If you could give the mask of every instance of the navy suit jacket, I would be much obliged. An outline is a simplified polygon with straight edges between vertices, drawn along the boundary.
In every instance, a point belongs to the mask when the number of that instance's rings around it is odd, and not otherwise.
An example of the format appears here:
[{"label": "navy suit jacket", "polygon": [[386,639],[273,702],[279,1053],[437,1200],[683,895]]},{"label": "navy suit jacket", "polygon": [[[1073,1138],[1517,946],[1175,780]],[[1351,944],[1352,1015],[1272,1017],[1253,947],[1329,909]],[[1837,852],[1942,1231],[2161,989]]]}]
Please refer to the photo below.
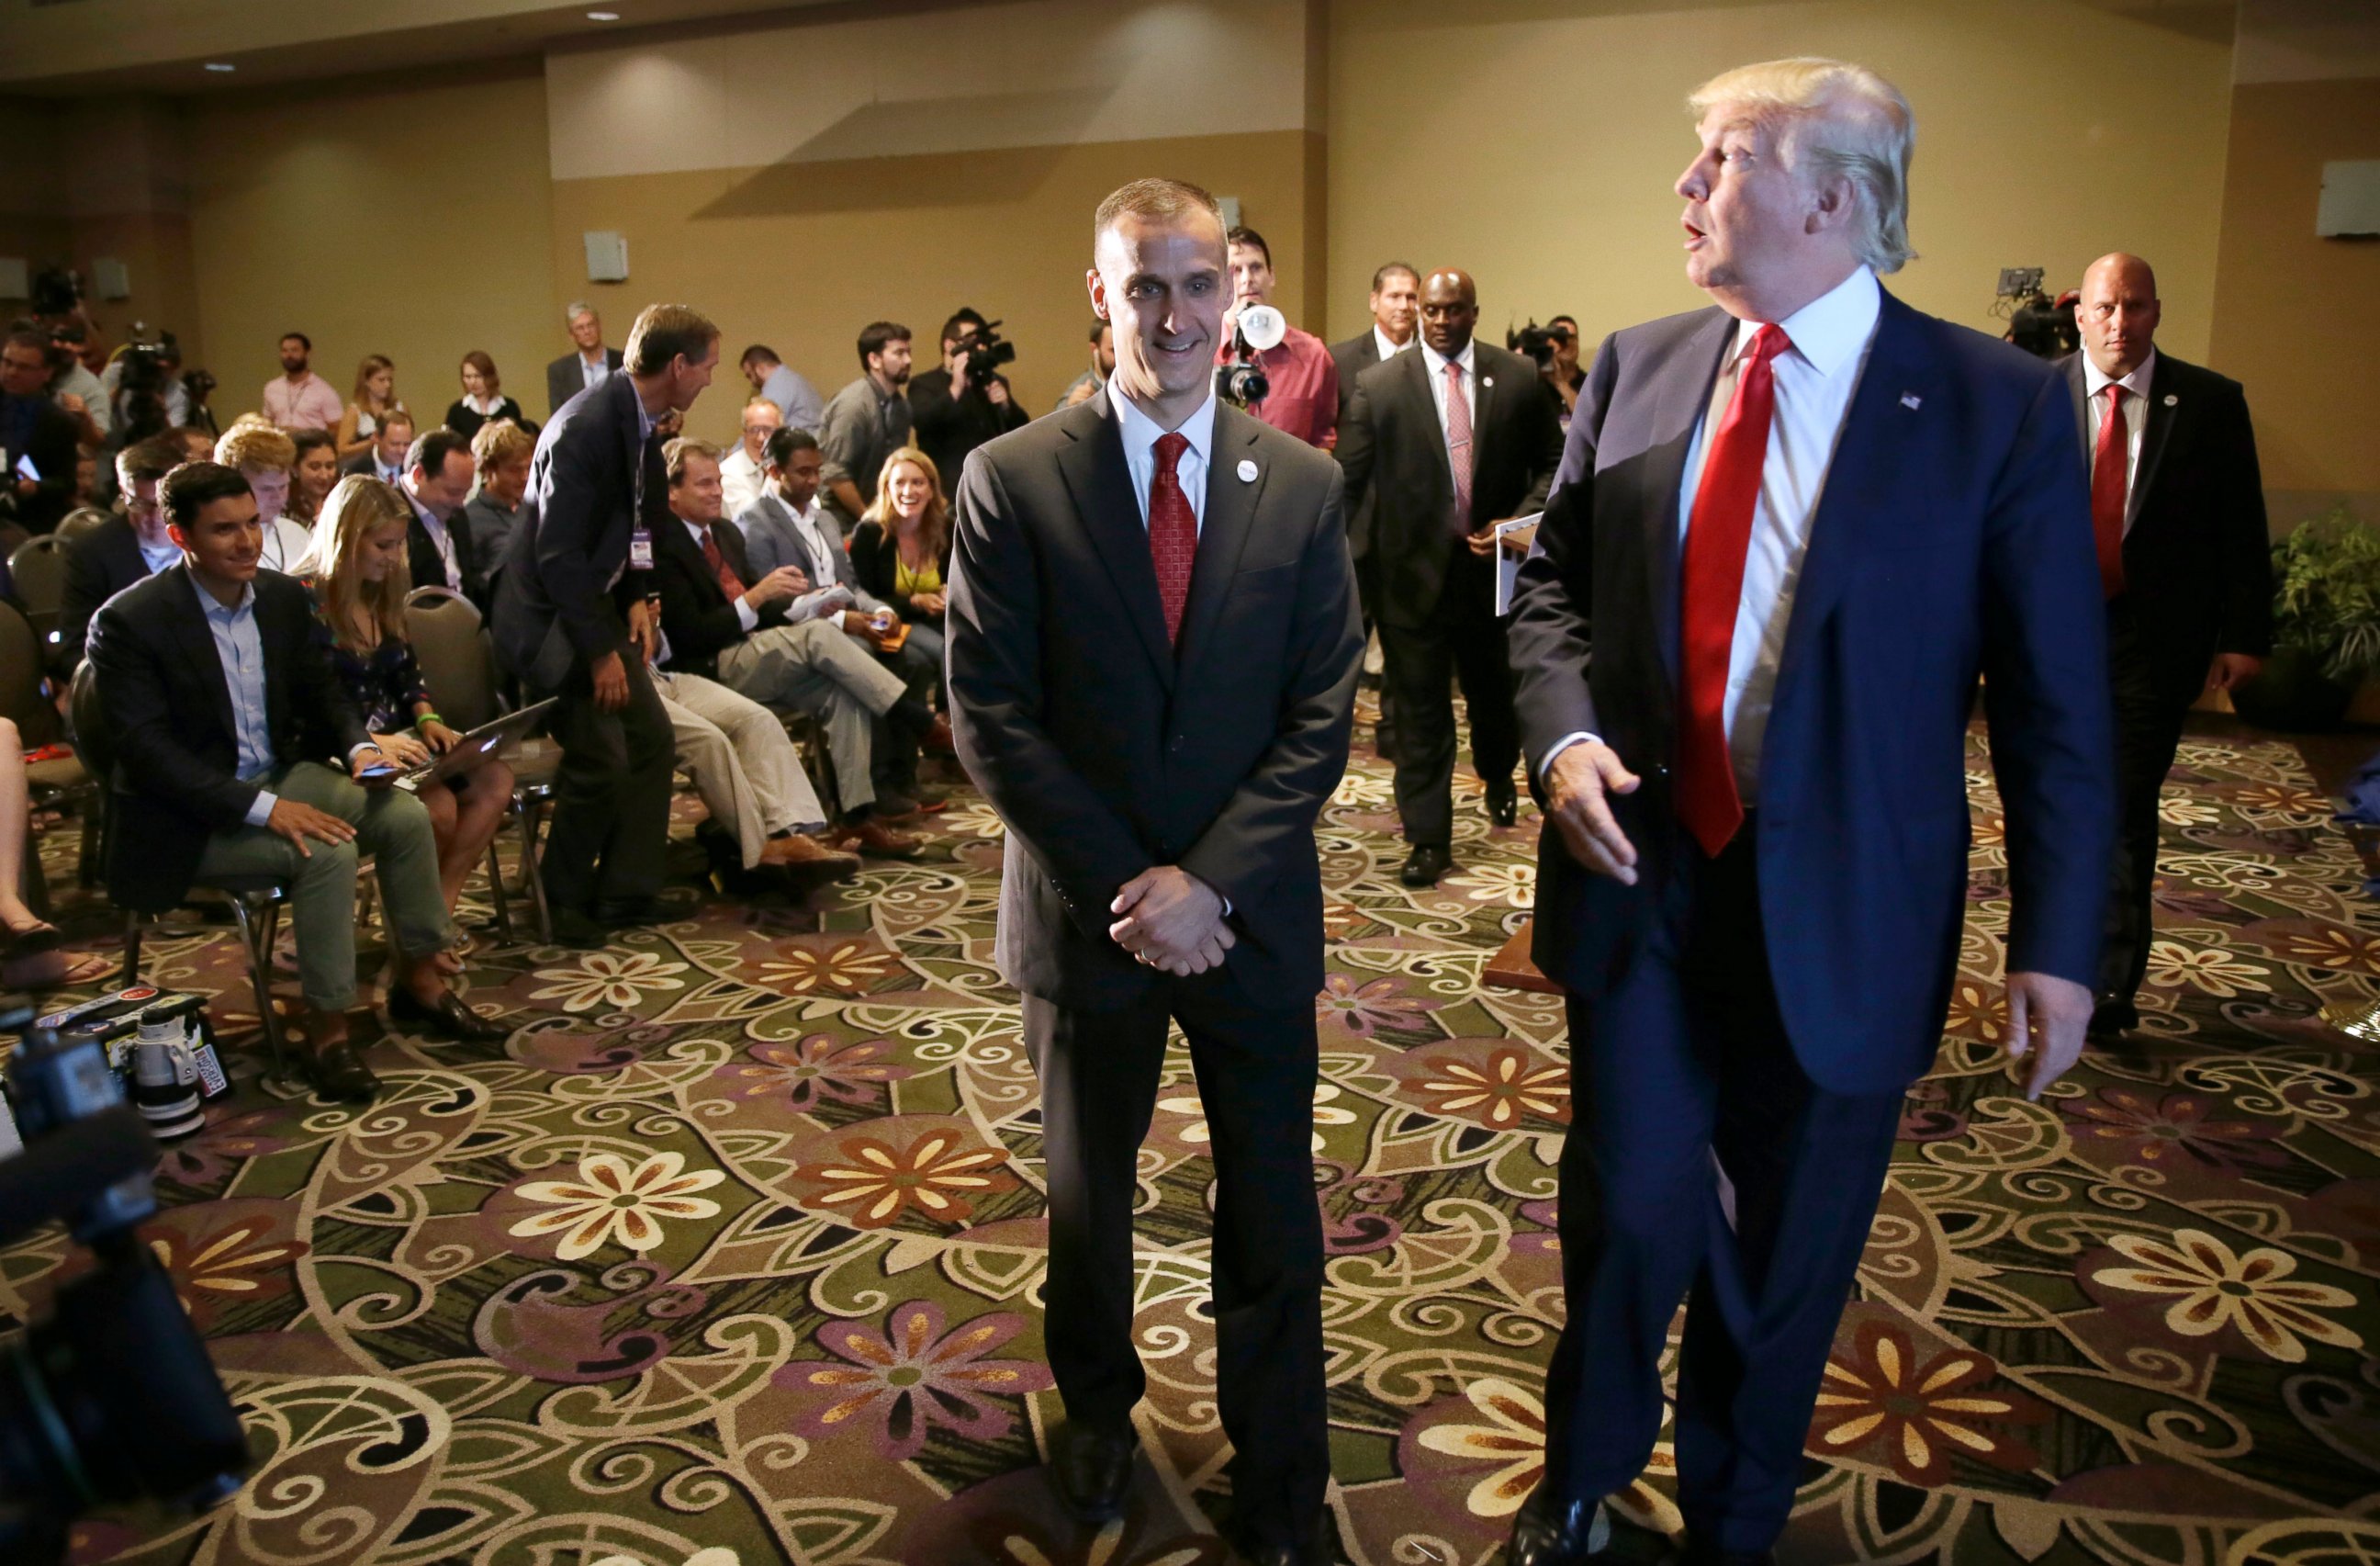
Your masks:
[{"label": "navy suit jacket", "polygon": [[[2006,966],[2093,983],[2117,819],[2104,619],[2071,402],[2058,370],[1997,340],[1918,312],[1888,295],[1813,520],[1760,759],[1756,850],[1767,946],[1782,1017],[1803,1069],[1837,1093],[1893,1092],[1930,1069],[1958,955],[1968,875],[1967,728],[1979,673],[1987,680],[1992,758],[2004,807],[2011,908]],[[1517,591],[1510,640],[1530,777],[1566,734],[1597,733],[1644,781],[1613,807],[1641,858],[1636,887],[1587,873],[1550,829],[1542,836],[1534,959],[1544,972],[1591,998],[1628,972],[1680,844],[1669,772],[1675,746],[1681,487],[1688,448],[1735,321],[1716,308],[1623,330],[1605,342],[1579,398],[1555,495]]]}]

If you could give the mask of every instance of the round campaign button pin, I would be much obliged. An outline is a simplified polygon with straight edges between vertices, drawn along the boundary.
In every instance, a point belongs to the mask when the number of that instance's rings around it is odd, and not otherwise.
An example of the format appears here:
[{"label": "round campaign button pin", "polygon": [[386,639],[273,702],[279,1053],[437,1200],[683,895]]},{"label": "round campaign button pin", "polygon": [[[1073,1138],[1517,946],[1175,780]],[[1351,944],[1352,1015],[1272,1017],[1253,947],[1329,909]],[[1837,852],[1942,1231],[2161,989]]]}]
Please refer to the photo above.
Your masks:
[{"label": "round campaign button pin", "polygon": [[1253,483],[1258,475],[1257,465],[1251,459],[1242,459],[1237,466],[1237,476],[1243,483]]}]

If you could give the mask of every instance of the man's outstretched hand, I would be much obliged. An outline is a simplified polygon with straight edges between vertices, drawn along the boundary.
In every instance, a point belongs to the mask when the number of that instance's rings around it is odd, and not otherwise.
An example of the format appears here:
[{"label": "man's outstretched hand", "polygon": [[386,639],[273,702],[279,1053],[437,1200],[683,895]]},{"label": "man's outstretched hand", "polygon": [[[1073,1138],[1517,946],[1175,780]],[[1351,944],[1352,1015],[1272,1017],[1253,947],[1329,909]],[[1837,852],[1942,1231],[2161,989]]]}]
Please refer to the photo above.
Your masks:
[{"label": "man's outstretched hand", "polygon": [[1142,962],[1179,976],[1196,974],[1220,966],[1237,938],[1224,923],[1223,899],[1212,887],[1178,867],[1160,864],[1127,881],[1112,902],[1110,910],[1120,917],[1111,925],[1111,936]]},{"label": "man's outstretched hand", "polygon": [[2035,1101],[2077,1061],[2082,1049],[2094,1008],[2091,991],[2083,984],[2042,973],[2020,972],[2009,975],[2007,989],[2010,1031],[2010,1052],[2015,1059],[2031,1061],[2025,1086],[2027,1099]]},{"label": "man's outstretched hand", "polygon": [[1546,779],[1546,814],[1553,820],[1572,858],[1592,872],[1633,886],[1637,880],[1637,852],[1613,816],[1607,796],[1633,794],[1641,780],[1627,770],[1616,752],[1597,740],[1587,739],[1572,743],[1556,754]]}]

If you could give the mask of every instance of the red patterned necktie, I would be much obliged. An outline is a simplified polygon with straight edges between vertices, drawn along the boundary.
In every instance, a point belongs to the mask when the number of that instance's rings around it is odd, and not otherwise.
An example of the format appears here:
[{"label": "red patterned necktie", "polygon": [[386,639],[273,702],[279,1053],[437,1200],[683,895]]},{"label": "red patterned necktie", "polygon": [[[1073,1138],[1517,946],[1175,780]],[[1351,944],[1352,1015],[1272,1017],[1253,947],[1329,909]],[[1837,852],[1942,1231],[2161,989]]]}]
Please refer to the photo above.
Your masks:
[{"label": "red patterned necktie", "polygon": [[2113,598],[2124,589],[2123,541],[2128,482],[2128,433],[2122,414],[2123,387],[2112,382],[2103,389],[2107,406],[2096,439],[2092,473],[2091,501],[2095,541],[2105,597]]},{"label": "red patterned necktie", "polygon": [[1181,483],[1177,467],[1181,456],[1190,447],[1188,438],[1177,432],[1165,434],[1155,443],[1156,466],[1148,497],[1148,538],[1170,643],[1176,642],[1194,569],[1198,538],[1196,518]]},{"label": "red patterned necktie", "polygon": [[1781,328],[1771,323],[1762,326],[1739,361],[1735,390],[1710,439],[1685,539],[1682,573],[1680,716],[1675,794],[1678,816],[1707,854],[1716,858],[1742,825],[1744,813],[1735,781],[1724,722],[1729,670],[1749,542],[1767,449],[1774,406],[1773,360],[1791,345]]},{"label": "red patterned necktie", "polygon": [[1446,385],[1446,425],[1450,467],[1453,489],[1452,519],[1457,534],[1467,534],[1472,531],[1473,416],[1463,389],[1463,368],[1458,361],[1449,361],[1444,367]]},{"label": "red patterned necktie", "polygon": [[712,528],[705,528],[703,535],[702,548],[706,562],[717,579],[723,593],[731,600],[741,597],[747,589],[729,566],[715,538]]}]

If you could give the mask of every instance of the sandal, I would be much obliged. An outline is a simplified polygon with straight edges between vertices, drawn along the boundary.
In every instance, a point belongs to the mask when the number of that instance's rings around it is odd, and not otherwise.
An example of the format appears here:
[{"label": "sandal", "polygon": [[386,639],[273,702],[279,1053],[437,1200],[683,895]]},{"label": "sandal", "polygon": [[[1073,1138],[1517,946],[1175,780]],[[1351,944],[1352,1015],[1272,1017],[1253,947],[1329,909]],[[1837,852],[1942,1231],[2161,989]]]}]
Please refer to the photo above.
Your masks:
[{"label": "sandal", "polygon": [[28,924],[7,926],[0,931],[0,960],[36,955],[57,948],[63,936],[55,925],[37,918]]},{"label": "sandal", "polygon": [[102,954],[55,950],[30,954],[16,954],[0,960],[0,985],[32,990],[85,986],[104,979],[115,966],[113,960]]}]

